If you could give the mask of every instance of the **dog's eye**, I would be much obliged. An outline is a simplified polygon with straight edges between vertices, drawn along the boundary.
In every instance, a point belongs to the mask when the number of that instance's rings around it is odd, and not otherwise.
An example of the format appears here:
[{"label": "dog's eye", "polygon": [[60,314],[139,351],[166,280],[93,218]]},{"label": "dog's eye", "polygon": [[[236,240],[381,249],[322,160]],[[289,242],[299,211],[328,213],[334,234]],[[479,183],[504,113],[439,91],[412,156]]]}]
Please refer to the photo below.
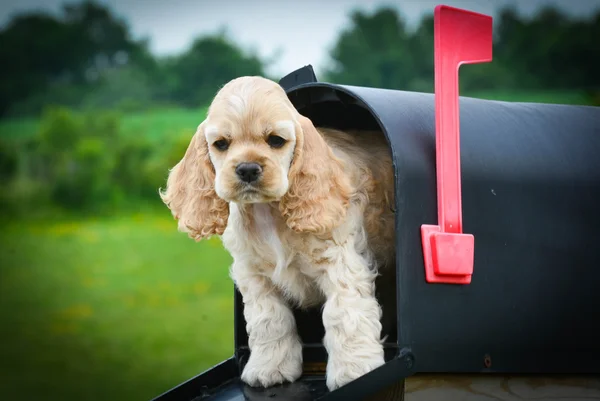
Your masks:
[{"label": "dog's eye", "polygon": [[286,142],[287,141],[283,138],[279,136],[275,135],[271,135],[267,138],[267,142],[271,147],[275,148],[279,148],[283,146]]},{"label": "dog's eye", "polygon": [[227,150],[229,146],[229,144],[226,140],[222,139],[220,140],[218,140],[213,143],[213,146],[217,148],[218,150],[223,151]]}]

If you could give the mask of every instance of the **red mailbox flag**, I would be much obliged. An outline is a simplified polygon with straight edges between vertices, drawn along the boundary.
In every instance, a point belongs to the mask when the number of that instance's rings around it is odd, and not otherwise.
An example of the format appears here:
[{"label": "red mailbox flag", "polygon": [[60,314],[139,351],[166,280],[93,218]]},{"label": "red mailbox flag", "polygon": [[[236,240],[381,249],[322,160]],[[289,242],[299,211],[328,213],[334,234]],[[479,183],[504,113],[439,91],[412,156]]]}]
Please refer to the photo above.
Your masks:
[{"label": "red mailbox flag", "polygon": [[422,225],[421,230],[426,279],[430,283],[469,284],[473,273],[474,253],[474,235],[462,233],[460,145],[459,132],[458,72],[461,65],[488,62],[492,60],[492,17],[443,5],[437,5],[434,14],[435,95],[436,133],[437,202],[438,206],[438,225]]}]

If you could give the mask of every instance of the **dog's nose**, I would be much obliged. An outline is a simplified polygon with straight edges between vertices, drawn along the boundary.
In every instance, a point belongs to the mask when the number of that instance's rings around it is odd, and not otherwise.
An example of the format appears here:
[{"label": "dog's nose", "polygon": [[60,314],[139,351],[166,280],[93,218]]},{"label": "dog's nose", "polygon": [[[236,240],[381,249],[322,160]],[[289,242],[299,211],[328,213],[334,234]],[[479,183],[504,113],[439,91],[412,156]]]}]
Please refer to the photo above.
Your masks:
[{"label": "dog's nose", "polygon": [[251,183],[257,180],[261,173],[263,169],[256,163],[248,163],[244,162],[239,164],[235,169],[236,173],[241,180],[247,183]]}]

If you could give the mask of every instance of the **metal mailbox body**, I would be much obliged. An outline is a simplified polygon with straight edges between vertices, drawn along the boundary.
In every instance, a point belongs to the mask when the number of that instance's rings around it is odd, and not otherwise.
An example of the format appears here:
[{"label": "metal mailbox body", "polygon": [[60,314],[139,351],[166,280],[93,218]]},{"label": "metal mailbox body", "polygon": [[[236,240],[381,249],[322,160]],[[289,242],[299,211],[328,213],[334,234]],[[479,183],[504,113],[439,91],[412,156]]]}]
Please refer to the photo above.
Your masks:
[{"label": "metal mailbox body", "polygon": [[314,82],[294,87],[288,93],[296,108],[318,125],[340,128],[378,125],[386,133],[394,160],[396,193],[398,349],[411,349],[416,361],[416,372],[600,373],[600,107],[502,102],[460,97],[460,120],[463,218],[464,230],[475,236],[474,271],[470,285],[430,284],[425,281],[420,231],[421,224],[436,224],[435,115],[433,94],[327,84]]}]

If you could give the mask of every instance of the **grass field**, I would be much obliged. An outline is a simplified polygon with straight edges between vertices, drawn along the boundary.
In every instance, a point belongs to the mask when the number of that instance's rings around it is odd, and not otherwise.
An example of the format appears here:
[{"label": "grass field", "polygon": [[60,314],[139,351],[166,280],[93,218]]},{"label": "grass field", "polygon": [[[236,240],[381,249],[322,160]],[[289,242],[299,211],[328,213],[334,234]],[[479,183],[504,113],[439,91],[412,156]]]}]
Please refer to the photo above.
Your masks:
[{"label": "grass field", "polygon": [[148,400],[233,354],[233,287],[228,276],[229,256],[224,252],[218,239],[197,243],[176,232],[176,225],[166,209],[162,214],[141,214],[109,219],[13,222],[4,225],[0,233],[0,319],[1,323],[0,362],[0,398],[13,401],[41,399],[54,401],[87,400]]},{"label": "grass field", "polygon": [[[206,113],[206,108],[201,108],[197,110],[191,109],[174,109],[163,109],[132,113],[121,113],[122,133],[125,135],[144,135],[153,140],[159,141],[167,136],[180,134],[183,130],[190,131],[192,134],[205,117]],[[33,118],[20,118],[0,121],[0,138],[21,138],[25,136],[31,136],[35,134],[39,127],[39,119]]]}]

